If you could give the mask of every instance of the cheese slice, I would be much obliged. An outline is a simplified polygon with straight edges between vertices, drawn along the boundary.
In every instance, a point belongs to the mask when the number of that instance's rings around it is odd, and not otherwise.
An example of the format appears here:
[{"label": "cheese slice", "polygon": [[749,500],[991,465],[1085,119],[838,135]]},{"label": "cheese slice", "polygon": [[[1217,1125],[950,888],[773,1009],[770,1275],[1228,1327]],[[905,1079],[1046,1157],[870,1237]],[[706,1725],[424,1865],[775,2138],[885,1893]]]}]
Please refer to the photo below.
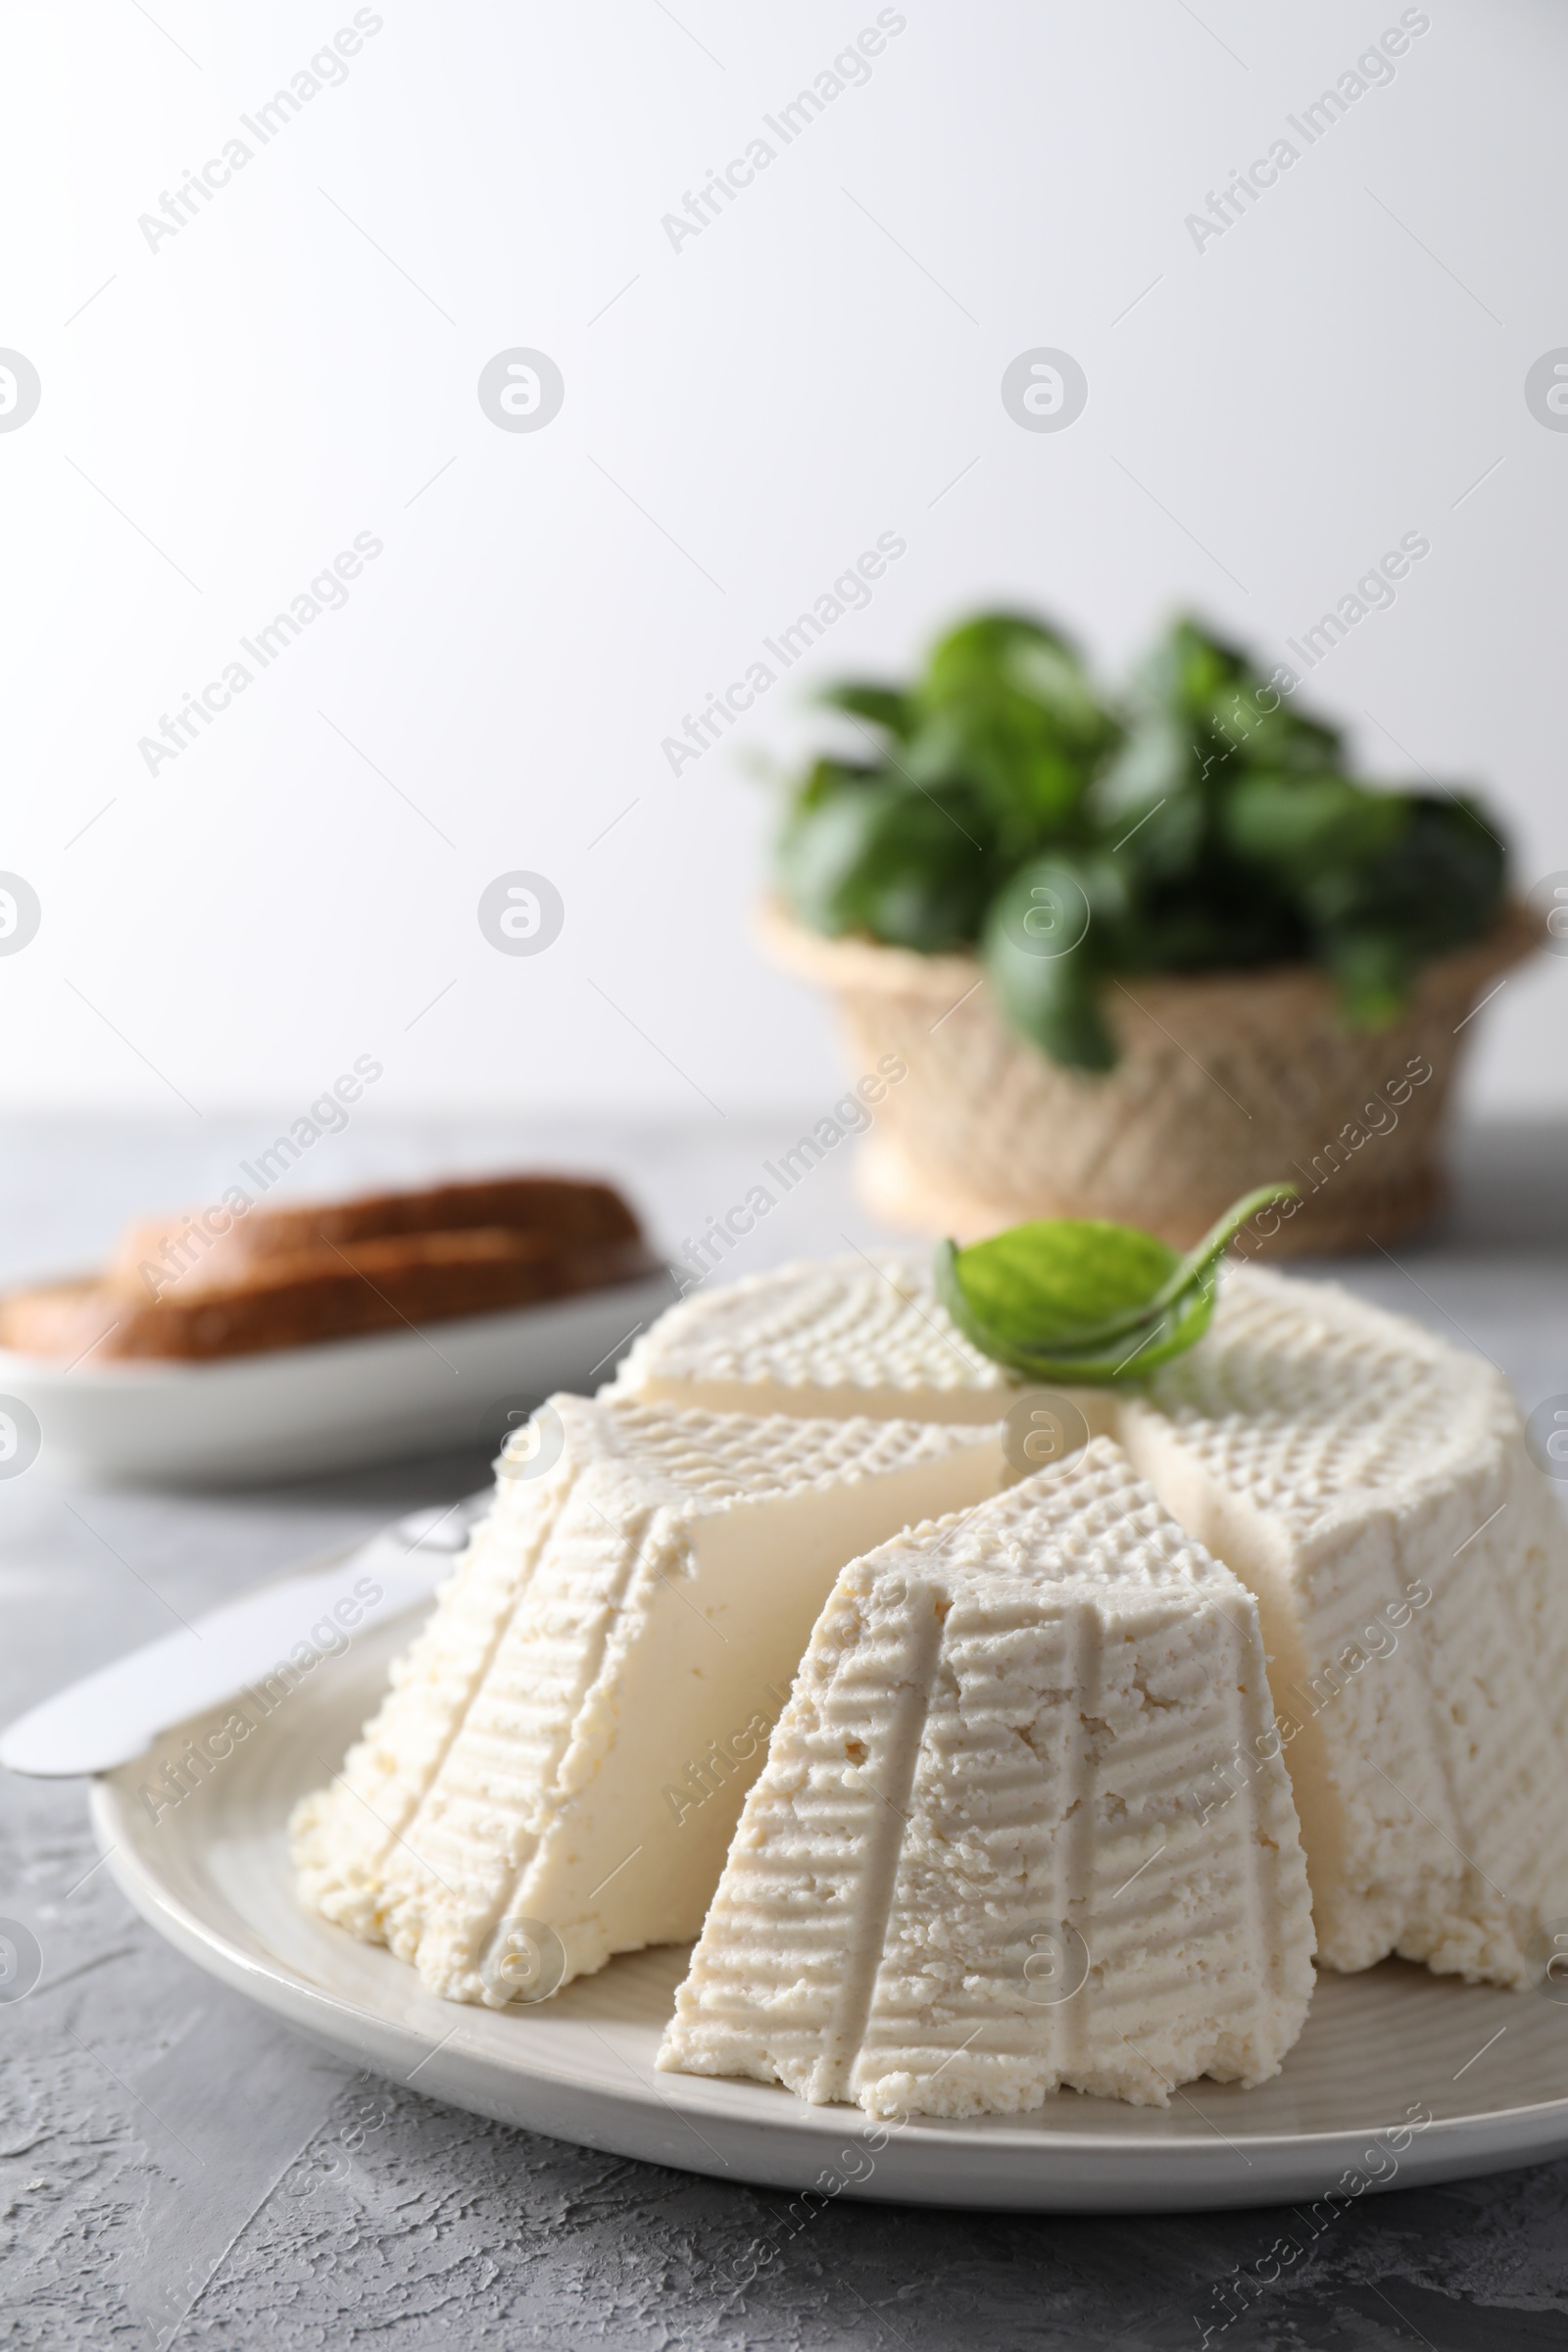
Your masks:
[{"label": "cheese slice", "polygon": [[810,2101],[854,2100],[873,2115],[1014,2113],[1036,2108],[1060,2084],[1156,2106],[1200,2074],[1255,2084],[1275,2073],[1301,2028],[1312,1986],[1310,1904],[1295,1811],[1275,1734],[1256,1610],[1246,1589],[1175,1525],[1109,1441],[1098,1440],[1064,1472],[1035,1476],[975,1509],[896,1539],[844,1570],[818,1622],[762,1775],[752,1790],[658,2061],[664,2069],[778,2081]]},{"label": "cheese slice", "polygon": [[394,1670],[390,1695],[330,1786],[298,1808],[291,1828],[302,1899],[364,1938],[385,1941],[441,1995],[496,2006],[600,1967],[614,1952],[697,1935],[741,1805],[821,1605],[843,1562],[898,1530],[996,1492],[1004,1469],[998,1429],[902,1422],[761,1420],[557,1396],[545,1412],[560,1454],[522,1431],[500,1459],[497,1499],[423,1633]]},{"label": "cheese slice", "polygon": [[818,1417],[844,1414],[978,1423],[1000,1421],[1024,1392],[1004,1369],[969,1346],[938,1301],[923,1260],[857,1255],[824,1261],[795,1263],[692,1295],[666,1311],[628,1352],[609,1393],[728,1411]]},{"label": "cheese slice", "polygon": [[1568,1898],[1568,1527],[1526,1453],[1519,1412],[1504,1380],[1486,1362],[1334,1287],[1228,1266],[1209,1335],[1120,1409],[1120,1434],[1134,1463],[1184,1526],[1228,1563],[1257,1596],[1308,1860],[1321,1958],[1338,1969],[1358,1970],[1393,1952],[1470,1979],[1524,1985],[1539,1977]]}]

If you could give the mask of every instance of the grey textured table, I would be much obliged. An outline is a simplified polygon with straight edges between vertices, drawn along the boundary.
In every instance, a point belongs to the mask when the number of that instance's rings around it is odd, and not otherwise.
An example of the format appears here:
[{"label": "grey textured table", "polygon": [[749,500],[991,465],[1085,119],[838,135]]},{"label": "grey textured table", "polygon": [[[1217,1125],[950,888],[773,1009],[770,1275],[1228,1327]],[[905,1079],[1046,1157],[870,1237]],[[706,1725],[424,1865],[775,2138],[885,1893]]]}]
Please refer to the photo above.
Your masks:
[{"label": "grey textured table", "polygon": [[[861,2348],[1182,2347],[1209,2340],[1229,2347],[1430,2345],[1438,2352],[1568,2345],[1568,2161],[1436,2190],[1364,2198],[1228,2329],[1215,2327],[1214,2282],[1265,2261],[1278,2230],[1267,2211],[1129,2221],[1002,2217],[840,2202],[817,2213],[749,2289],[727,2288],[718,2262],[763,2234],[783,2198],[517,2134],[348,2071],[193,1969],[138,1922],[94,1858],[80,1785],[6,1781],[0,1795],[0,1914],[24,1924],[43,1947],[42,1977],[25,1999],[0,2005],[1,2341],[33,2347],[435,2346]],[[32,1473],[0,1485],[0,1718],[271,1570],[484,1479],[479,1457],[439,1459],[244,1494],[60,1493]],[[1568,1131],[1517,1126],[1461,1138],[1454,1208],[1429,1241],[1334,1270],[1367,1294],[1445,1330],[1501,1363],[1528,1405],[1568,1388]],[[194,1152],[183,1129],[43,1125],[12,1131],[0,1159],[0,1280],[91,1261],[130,1210],[207,1197],[256,1136],[209,1120]],[[622,1177],[670,1245],[738,1199],[791,1127],[710,1130],[362,1128],[336,1140],[330,1187],[532,1159],[605,1169]],[[828,1162],[766,1222],[736,1270],[873,1237],[841,1164]]]}]

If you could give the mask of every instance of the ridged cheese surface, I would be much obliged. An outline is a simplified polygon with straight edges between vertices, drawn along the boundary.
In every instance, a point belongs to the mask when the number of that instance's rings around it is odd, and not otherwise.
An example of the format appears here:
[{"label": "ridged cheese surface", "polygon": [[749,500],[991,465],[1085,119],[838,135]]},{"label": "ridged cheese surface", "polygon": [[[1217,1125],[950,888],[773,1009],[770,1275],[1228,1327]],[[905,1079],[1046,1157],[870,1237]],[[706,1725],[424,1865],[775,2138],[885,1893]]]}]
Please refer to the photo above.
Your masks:
[{"label": "ridged cheese surface", "polygon": [[1155,1375],[1147,1398],[1124,1403],[1118,1423],[1128,1453],[1173,1513],[1249,1583],[1260,1603],[1275,1696],[1306,1841],[1321,1957],[1336,1968],[1357,1970],[1393,1952],[1471,1979],[1527,1984],[1542,1972],[1544,1929],[1568,1913],[1568,1528],[1525,1449],[1519,1412],[1505,1382],[1488,1363],[1338,1289],[1244,1268],[1225,1269],[1214,1324],[1199,1347]]},{"label": "ridged cheese surface", "polygon": [[824,1261],[797,1263],[696,1293],[668,1310],[629,1350],[611,1393],[734,1411],[815,1415],[837,1413],[984,1422],[1001,1419],[1020,1392],[1010,1375],[964,1341],[936,1298],[924,1259],[855,1255]]},{"label": "ridged cheese surface", "polygon": [[853,2099],[874,2115],[1026,2112],[1061,2085],[1163,2106],[1176,2086],[1204,2073],[1253,2083],[1273,2075],[1300,2029],[1311,1988],[1309,1897],[1289,1785],[1278,1754],[1254,1604],[1241,1585],[1174,1525],[1114,1446],[1099,1440],[1065,1472],[1035,1478],[958,1517],[895,1540],[844,1570],[822,1614],[761,1777],[752,1790],[659,2060],[663,2068],[780,2081],[808,2100]]},{"label": "ridged cheese surface", "polygon": [[556,1397],[549,1408],[562,1444],[558,1460],[538,1477],[523,1434],[502,1458],[496,1502],[418,1640],[394,1669],[389,1696],[330,1785],[298,1807],[292,1827],[299,1886],[304,1900],[365,1939],[385,1941],[440,1994],[499,2006],[529,1984],[514,1964],[537,1951],[554,1983],[601,1966],[612,1952],[695,1936],[716,1882],[730,1834],[820,1606],[843,1562],[901,1528],[995,1493],[1004,1469],[998,1431],[905,1422],[750,1420],[647,1404]]}]

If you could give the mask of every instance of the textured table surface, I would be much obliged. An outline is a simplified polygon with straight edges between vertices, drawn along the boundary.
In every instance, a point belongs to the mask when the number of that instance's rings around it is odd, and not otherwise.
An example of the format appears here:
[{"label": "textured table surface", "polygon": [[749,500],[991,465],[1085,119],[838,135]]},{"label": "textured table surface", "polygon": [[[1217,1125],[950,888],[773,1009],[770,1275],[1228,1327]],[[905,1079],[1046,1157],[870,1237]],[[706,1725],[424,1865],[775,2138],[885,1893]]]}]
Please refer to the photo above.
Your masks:
[{"label": "textured table surface", "polygon": [[[730,2290],[719,2262],[768,2230],[782,2197],[619,2160],[499,2128],[348,2070],[194,1969],[137,1921],[93,1854],[82,1786],[4,1779],[0,1791],[0,1912],[37,1937],[43,1971],[25,1999],[0,2001],[0,2341],[30,2347],[421,2347],[831,2348],[1087,2347],[1568,2347],[1568,2161],[1442,2188],[1364,2197],[1276,2280],[1266,2279],[1282,2218],[1264,2211],[1145,2220],[994,2216],[840,2202],[818,2212],[749,2289]],[[252,1581],[425,1501],[444,1500],[483,1483],[484,1459],[471,1456],[226,1495],[57,1491],[32,1472],[0,1485],[0,1719]],[[1568,1387],[1568,1131],[1517,1126],[1462,1137],[1453,1209],[1428,1240],[1334,1269],[1356,1288],[1494,1357],[1529,1406]],[[123,1215],[219,1192],[257,1126],[207,1121],[197,1150],[182,1130],[57,1124],[12,1130],[0,1157],[0,1280],[91,1262]],[[602,1168],[623,1178],[669,1246],[738,1200],[793,1129],[786,1122],[707,1130],[368,1128],[335,1139],[330,1189],[512,1161]],[[761,1226],[738,1269],[874,1238],[840,1161],[828,1161]],[[1213,2287],[1239,2270],[1260,2282],[1246,2316],[1220,2329]]]}]

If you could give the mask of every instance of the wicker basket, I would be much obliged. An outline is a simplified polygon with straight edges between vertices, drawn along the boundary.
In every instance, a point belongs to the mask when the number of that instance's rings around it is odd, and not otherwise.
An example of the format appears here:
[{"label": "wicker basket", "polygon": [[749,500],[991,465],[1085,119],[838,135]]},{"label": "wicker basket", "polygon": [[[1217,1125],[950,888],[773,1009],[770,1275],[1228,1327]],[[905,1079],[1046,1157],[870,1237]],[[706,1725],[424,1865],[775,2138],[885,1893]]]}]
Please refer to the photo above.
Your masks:
[{"label": "wicker basket", "polygon": [[1428,1219],[1444,1194],[1439,1145],[1446,1098],[1480,994],[1533,948],[1538,929],[1528,909],[1511,904],[1491,935],[1423,968],[1400,1019],[1371,1035],[1342,1026],[1331,981],[1318,967],[1294,965],[1207,976],[1146,976],[1105,986],[1105,1008],[1120,1055],[1112,1071],[1095,1075],[1059,1067],[1004,1023],[974,956],[923,955],[808,933],[770,902],[760,913],[763,942],[773,958],[836,996],[855,1068],[869,1073],[890,1054],[906,1065],[907,1077],[889,1088],[857,1167],[860,1193],[875,1213],[897,1226],[969,1242],[1030,1217],[1098,1216],[1139,1225],[1187,1248],[1245,1191],[1278,1179],[1297,1181],[1303,1199],[1269,1243],[1270,1254],[1340,1251],[1402,1236]]}]

